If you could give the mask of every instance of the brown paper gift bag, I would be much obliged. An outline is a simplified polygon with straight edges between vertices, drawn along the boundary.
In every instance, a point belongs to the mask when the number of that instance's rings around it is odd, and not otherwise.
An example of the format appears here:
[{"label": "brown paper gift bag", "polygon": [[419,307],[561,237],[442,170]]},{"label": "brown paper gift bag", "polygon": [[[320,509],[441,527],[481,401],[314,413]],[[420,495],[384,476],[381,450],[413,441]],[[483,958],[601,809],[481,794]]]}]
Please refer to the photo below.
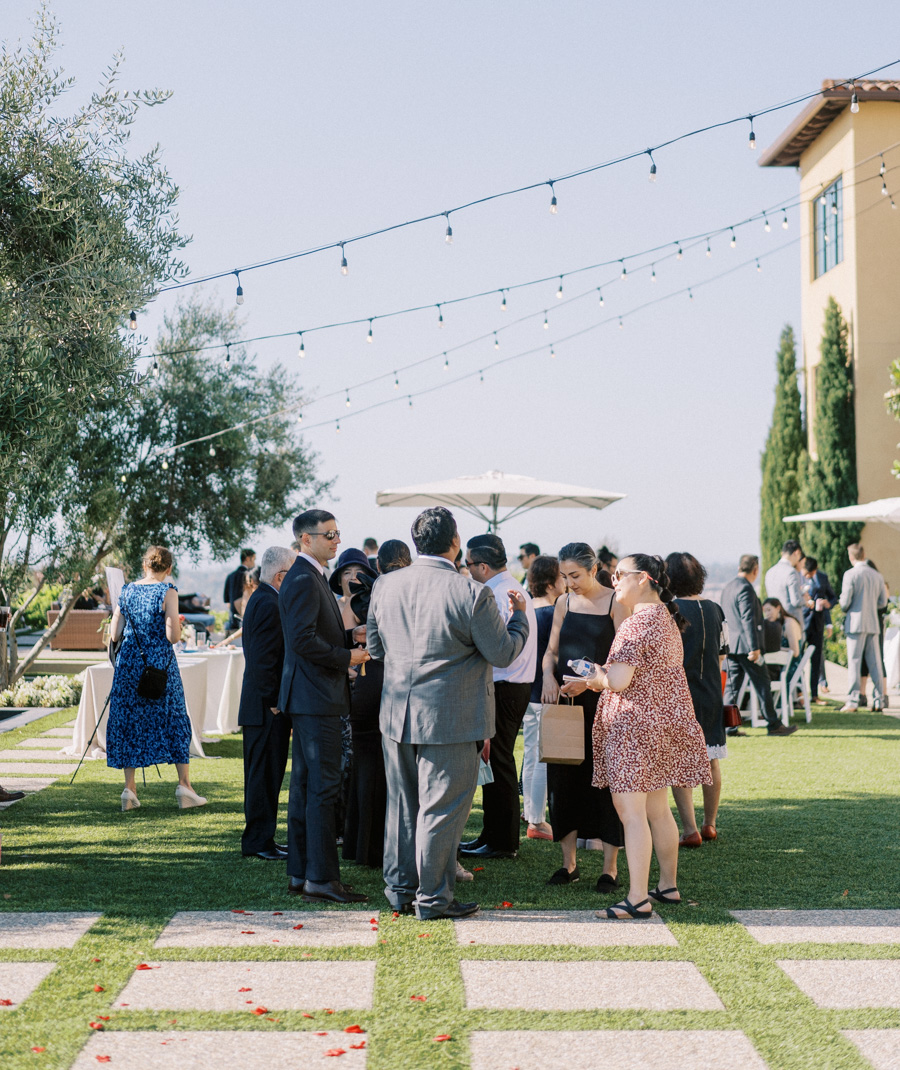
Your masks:
[{"label": "brown paper gift bag", "polygon": [[584,713],[581,705],[570,704],[546,704],[542,706],[539,737],[539,760],[544,763],[578,765],[585,759],[584,722]]}]

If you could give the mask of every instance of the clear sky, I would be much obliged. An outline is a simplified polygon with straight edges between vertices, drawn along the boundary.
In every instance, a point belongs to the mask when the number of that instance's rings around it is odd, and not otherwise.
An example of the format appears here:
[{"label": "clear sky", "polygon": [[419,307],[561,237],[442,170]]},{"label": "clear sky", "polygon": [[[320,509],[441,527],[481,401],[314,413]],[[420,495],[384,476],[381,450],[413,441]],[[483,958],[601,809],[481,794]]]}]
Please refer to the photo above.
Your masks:
[{"label": "clear sky", "polygon": [[[158,0],[151,4],[55,0],[62,23],[62,66],[79,80],[72,102],[93,88],[115,49],[125,46],[125,87],[172,89],[172,101],[142,114],[135,129],[135,149],[160,141],[166,164],[181,187],[182,227],[195,238],[185,254],[194,274],[205,274],[332,241],[583,167],[817,89],[823,78],[845,78],[897,58],[894,5],[882,0],[737,4],[475,2],[312,3]],[[608,268],[565,281],[565,298],[606,283],[602,310],[595,295],[564,306],[553,282],[512,294],[505,314],[495,296],[445,309],[442,330],[435,310],[376,323],[371,346],[365,324],[308,335],[302,362],[294,338],[255,346],[261,366],[280,361],[314,397],[452,347],[532,313],[550,310],[548,332],[541,316],[502,331],[500,352],[486,340],[423,367],[350,394],[311,405],[303,423],[333,422],[305,433],[325,477],[337,477],[332,507],[348,545],[407,535],[414,510],[376,508],[376,490],[494,469],[614,490],[629,496],[603,512],[547,510],[526,515],[500,531],[510,549],[528,538],[552,553],[569,540],[608,541],[622,551],[690,550],[708,562],[727,563],[758,546],[759,457],[772,411],[776,346],[786,321],[799,328],[799,252],[796,244],[696,291],[628,317],[635,307],[785,245],[806,231],[793,209],[789,228],[743,227],[733,250],[727,238],[656,264],[657,283],[635,263],[625,284]],[[658,181],[649,184],[647,158],[558,185],[559,213],[551,216],[547,187],[454,215],[450,246],[441,219],[348,247],[350,274],[342,278],[336,251],[244,275],[246,334],[266,334],[379,313],[551,275],[733,223],[797,193],[794,170],[758,168],[745,122],[657,152]],[[407,404],[407,394],[540,344],[543,351]],[[28,32],[28,2],[2,0],[2,35],[7,41]],[[768,145],[799,111],[798,107],[755,122],[759,148]],[[621,313],[625,327],[613,322],[549,352],[552,341]],[[178,300],[170,293],[151,306],[140,325],[153,338],[160,313]],[[231,305],[234,279],[202,288]],[[399,403],[354,418],[363,405],[396,396]],[[288,527],[259,535],[258,545],[289,540]],[[479,533],[477,521],[463,521],[463,536]]]}]

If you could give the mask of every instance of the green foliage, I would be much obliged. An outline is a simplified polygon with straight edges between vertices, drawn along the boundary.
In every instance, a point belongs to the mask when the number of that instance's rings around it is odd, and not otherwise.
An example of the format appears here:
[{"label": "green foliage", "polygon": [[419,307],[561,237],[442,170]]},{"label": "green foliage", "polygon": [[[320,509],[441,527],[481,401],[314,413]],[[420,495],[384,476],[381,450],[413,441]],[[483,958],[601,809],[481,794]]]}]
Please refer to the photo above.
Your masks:
[{"label": "green foliage", "polygon": [[[889,371],[892,388],[885,394],[886,408],[896,419],[900,420],[900,360],[895,359],[891,363]],[[900,478],[900,461],[895,460],[892,465],[892,471],[896,478]]]},{"label": "green foliage", "polygon": [[800,524],[783,524],[782,517],[800,512],[801,477],[802,467],[806,462],[806,442],[797,377],[794,332],[789,324],[782,329],[777,357],[777,381],[775,389],[775,402],[771,425],[761,461],[762,473],[760,529],[763,573],[780,558],[782,544],[788,539],[800,539]]},{"label": "green foliage", "polygon": [[133,354],[122,333],[130,310],[142,307],[164,280],[181,277],[186,269],[174,256],[184,244],[174,212],[178,191],[154,148],[136,159],[127,153],[131,127],[140,109],[162,103],[169,94],[157,90],[134,93],[118,89],[121,57],[116,55],[88,103],[66,115],[60,110],[73,82],[52,65],[59,45],[56,19],[42,5],[30,43],[0,51],[0,521],[22,506],[10,499],[29,475],[41,472],[45,487],[52,471],[60,478],[63,468],[57,463],[59,443],[66,440],[77,414],[100,398],[122,398],[133,375]]},{"label": "green foliage", "polygon": [[[831,297],[826,308],[820,362],[816,369],[815,415],[813,424],[817,456],[808,460],[803,487],[803,511],[816,511],[856,504],[858,500],[853,373],[847,326],[837,302]],[[802,542],[805,550],[815,557],[834,585],[839,589],[842,576],[849,566],[845,547],[860,538],[862,524],[820,522],[806,524]]]},{"label": "green foliage", "polygon": [[831,616],[833,627],[833,634],[825,640],[824,653],[826,659],[847,668],[848,662],[846,639],[843,629],[844,611],[836,604],[831,610]]},{"label": "green foliage", "polygon": [[[33,628],[45,628],[48,622],[47,614],[51,604],[61,593],[62,587],[58,585],[45,585],[37,594],[23,614],[21,620]],[[24,592],[14,602],[13,608],[20,606],[26,601],[29,592]]]}]

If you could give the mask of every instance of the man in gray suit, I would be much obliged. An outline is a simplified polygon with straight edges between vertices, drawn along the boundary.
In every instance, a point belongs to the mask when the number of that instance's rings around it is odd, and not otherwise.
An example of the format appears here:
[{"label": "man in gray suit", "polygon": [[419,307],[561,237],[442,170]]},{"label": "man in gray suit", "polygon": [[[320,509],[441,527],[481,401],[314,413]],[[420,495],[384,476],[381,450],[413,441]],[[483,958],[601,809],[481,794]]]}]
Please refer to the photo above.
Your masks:
[{"label": "man in gray suit", "polygon": [[796,726],[784,726],[779,720],[773,703],[770,679],[765,669],[759,662],[761,654],[763,617],[761,604],[753,585],[759,574],[759,558],[748,554],[741,556],[738,575],[724,587],[721,598],[721,605],[725,614],[729,638],[729,652],[726,659],[727,677],[724,698],[725,705],[736,704],[745,674],[755,689],[767,722],[769,735],[786,736],[796,732]]},{"label": "man in gray suit", "polygon": [[425,510],[413,523],[411,534],[419,556],[412,566],[384,576],[374,585],[367,621],[367,648],[371,656],[386,662],[380,717],[388,791],[384,862],[385,894],[395,910],[425,919],[463,917],[478,911],[478,903],[459,904],[455,899],[456,853],[475,792],[481,748],[496,732],[492,666],[509,666],[521,652],[529,635],[524,598],[517,590],[509,593],[512,615],[505,625],[491,590],[457,573],[453,563],[461,548],[454,516],[442,506]]},{"label": "man in gray suit", "polygon": [[878,641],[880,626],[877,611],[887,605],[887,589],[882,575],[868,564],[862,544],[854,543],[847,548],[852,567],[844,574],[840,605],[845,614],[844,624],[850,680],[850,691],[847,704],[842,708],[842,712],[855,712],[860,704],[861,665],[864,652],[873,683],[873,712],[881,712],[884,704],[884,677]]}]

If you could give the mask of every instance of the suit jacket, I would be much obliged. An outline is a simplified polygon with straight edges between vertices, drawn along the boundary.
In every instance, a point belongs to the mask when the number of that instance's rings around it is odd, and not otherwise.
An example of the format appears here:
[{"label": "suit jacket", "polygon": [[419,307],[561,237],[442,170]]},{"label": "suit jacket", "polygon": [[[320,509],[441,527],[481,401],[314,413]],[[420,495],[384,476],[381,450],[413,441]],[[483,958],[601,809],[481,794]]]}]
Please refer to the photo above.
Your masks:
[{"label": "suit jacket", "polygon": [[803,614],[802,585],[801,574],[789,562],[782,557],[765,573],[765,588],[767,595],[778,599],[787,613],[795,617],[799,624],[802,620]]},{"label": "suit jacket", "polygon": [[729,633],[729,652],[733,654],[747,654],[755,650],[763,650],[763,617],[761,603],[752,585],[745,577],[738,575],[727,583],[722,592],[721,605],[724,611]]},{"label": "suit jacket", "polygon": [[508,622],[504,624],[491,589],[460,575],[449,561],[419,557],[411,566],[382,576],[374,586],[367,621],[367,647],[372,657],[385,659],[385,673],[380,716],[381,731],[394,741],[425,744],[449,744],[491,738],[496,730],[492,666],[508,667],[521,652],[529,635],[526,613],[515,611]]},{"label": "suit jacket", "polygon": [[884,580],[880,573],[869,565],[867,561],[857,562],[844,574],[840,604],[845,613],[844,628],[845,634],[879,633],[881,629],[877,611],[887,605],[887,592]]},{"label": "suit jacket", "polygon": [[284,661],[284,639],[278,603],[278,593],[270,584],[262,583],[248,600],[243,620],[242,642],[245,664],[238,720],[239,725],[267,725],[273,716],[271,708],[277,708]]},{"label": "suit jacket", "polygon": [[286,713],[337,717],[349,712],[350,694],[348,671],[351,656],[349,635],[345,630],[339,606],[323,575],[305,558],[298,556],[282,583],[278,600],[284,638],[284,664],[277,706]]},{"label": "suit jacket", "polygon": [[[820,569],[819,568],[809,582],[809,596],[814,601],[820,598],[824,598],[833,606],[838,600],[827,575]],[[830,609],[818,610],[811,608],[804,607],[803,616],[803,622],[806,629],[815,628],[823,629],[827,625],[831,623]]]}]

